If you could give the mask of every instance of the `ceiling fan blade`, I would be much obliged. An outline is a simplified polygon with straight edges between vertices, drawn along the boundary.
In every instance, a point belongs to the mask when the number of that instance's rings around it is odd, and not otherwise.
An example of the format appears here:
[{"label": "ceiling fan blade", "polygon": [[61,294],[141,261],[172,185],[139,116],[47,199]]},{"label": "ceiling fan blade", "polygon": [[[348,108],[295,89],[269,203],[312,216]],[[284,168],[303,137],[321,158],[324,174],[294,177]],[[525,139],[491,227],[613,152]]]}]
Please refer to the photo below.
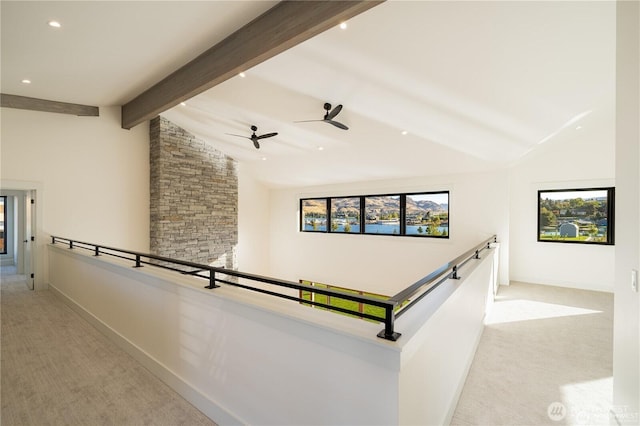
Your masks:
[{"label": "ceiling fan blade", "polygon": [[327,119],[330,120],[332,119],[339,114],[342,109],[343,106],[342,105],[338,105],[327,115]]},{"label": "ceiling fan blade", "polygon": [[277,132],[273,132],[273,133],[264,134],[257,137],[257,139],[263,139],[273,137],[279,134]]},{"label": "ceiling fan blade", "polygon": [[324,120],[327,122],[339,128],[344,130],[348,130],[349,128],[345,125],[339,122],[331,120]]},{"label": "ceiling fan blade", "polygon": [[294,123],[307,122],[315,122],[326,121],[324,120],[303,120],[301,121],[294,121]]},{"label": "ceiling fan blade", "polygon": [[260,147],[260,145],[257,139],[252,139],[254,145],[256,149],[259,149]]},{"label": "ceiling fan blade", "polygon": [[248,137],[247,136],[234,134],[233,134],[225,133],[226,135],[230,135],[243,138],[252,139]]}]

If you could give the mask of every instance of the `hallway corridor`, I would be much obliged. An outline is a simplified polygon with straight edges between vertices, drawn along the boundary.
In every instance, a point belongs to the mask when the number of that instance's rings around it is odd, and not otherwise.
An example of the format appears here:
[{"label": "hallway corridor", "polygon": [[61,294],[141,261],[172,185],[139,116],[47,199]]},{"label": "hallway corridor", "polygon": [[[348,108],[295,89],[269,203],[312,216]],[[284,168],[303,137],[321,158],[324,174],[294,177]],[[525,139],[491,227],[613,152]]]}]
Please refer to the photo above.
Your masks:
[{"label": "hallway corridor", "polygon": [[83,426],[104,425],[215,425],[212,421],[167,386],[73,311],[50,291],[32,292],[20,277],[3,268],[1,279],[1,385],[0,389],[1,409],[1,422],[3,426],[79,425]]}]

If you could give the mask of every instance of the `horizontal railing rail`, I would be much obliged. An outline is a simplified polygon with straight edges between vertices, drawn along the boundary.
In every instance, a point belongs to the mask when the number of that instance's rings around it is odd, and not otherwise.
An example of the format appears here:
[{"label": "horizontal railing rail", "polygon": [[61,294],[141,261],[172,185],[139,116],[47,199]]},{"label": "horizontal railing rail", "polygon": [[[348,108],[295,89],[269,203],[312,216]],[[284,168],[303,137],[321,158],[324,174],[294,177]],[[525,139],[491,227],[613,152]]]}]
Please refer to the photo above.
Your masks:
[{"label": "horizontal railing rail", "polygon": [[484,241],[461,255],[441,266],[429,274],[390,298],[390,300],[398,302],[409,300],[410,302],[402,306],[395,314],[396,318],[400,316],[448,279],[460,279],[459,271],[465,264],[473,259],[480,259],[480,254],[482,251],[490,248],[492,243],[497,243],[497,235],[493,236]]},{"label": "horizontal railing rail", "polygon": [[[471,259],[478,258],[481,251],[489,247],[489,243],[497,241],[495,235],[489,239],[455,259],[447,263],[414,284],[387,300],[342,291],[335,289],[318,287],[308,284],[289,281],[176,259],[134,251],[110,247],[56,236],[51,236],[52,244],[65,244],[70,249],[83,249],[92,252],[94,256],[106,255],[132,262],[136,268],[146,265],[169,270],[186,275],[207,279],[210,283],[204,288],[213,289],[220,287],[217,282],[281,298],[340,312],[383,323],[385,327],[377,336],[394,342],[402,335],[394,331],[394,320],[447,279],[459,279],[458,270]],[[356,311],[320,302],[286,294],[273,290],[251,286],[255,282],[298,290],[298,294],[304,291],[379,307],[384,309],[384,317]],[[237,281],[230,281],[232,276]],[[225,275],[226,279],[219,277]]]}]

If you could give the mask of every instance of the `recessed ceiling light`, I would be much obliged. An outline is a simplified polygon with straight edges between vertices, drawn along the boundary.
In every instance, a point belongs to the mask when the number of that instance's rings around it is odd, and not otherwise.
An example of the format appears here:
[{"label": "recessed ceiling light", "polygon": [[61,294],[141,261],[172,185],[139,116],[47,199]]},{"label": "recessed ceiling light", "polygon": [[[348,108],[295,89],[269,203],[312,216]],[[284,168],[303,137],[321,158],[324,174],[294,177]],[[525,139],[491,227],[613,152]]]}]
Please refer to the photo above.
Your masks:
[{"label": "recessed ceiling light", "polygon": [[320,151],[323,151],[324,149],[324,147],[323,146],[319,146],[316,148]]},{"label": "recessed ceiling light", "polygon": [[347,28],[347,24],[346,22],[342,22],[343,23],[340,23],[339,27],[341,28],[339,29],[345,30]]},{"label": "recessed ceiling light", "polygon": [[181,102],[180,105],[184,107],[184,106],[188,105],[184,102]]},{"label": "recessed ceiling light", "polygon": [[20,81],[24,84],[31,84],[31,80],[28,79],[24,79]]},{"label": "recessed ceiling light", "polygon": [[264,161],[268,160],[267,159],[267,157],[262,157],[261,159]]},{"label": "recessed ceiling light", "polygon": [[577,127],[576,125],[576,130],[581,130],[582,128],[581,124],[580,126],[579,124]]},{"label": "recessed ceiling light", "polygon": [[407,135],[408,133],[409,132],[405,130],[400,133],[403,135]]},{"label": "recessed ceiling light", "polygon": [[243,78],[247,75],[243,72],[240,72],[239,75],[242,79]]},{"label": "recessed ceiling light", "polygon": [[57,28],[61,28],[61,26],[60,22],[53,20],[51,21],[49,21],[48,24],[50,27]]}]

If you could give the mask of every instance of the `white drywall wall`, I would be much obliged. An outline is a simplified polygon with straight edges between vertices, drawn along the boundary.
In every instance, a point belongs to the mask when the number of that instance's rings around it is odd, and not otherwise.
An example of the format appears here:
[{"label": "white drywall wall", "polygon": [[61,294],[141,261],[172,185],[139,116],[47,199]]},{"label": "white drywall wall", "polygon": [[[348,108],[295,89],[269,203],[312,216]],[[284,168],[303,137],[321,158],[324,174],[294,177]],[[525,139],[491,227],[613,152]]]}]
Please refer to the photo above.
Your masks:
[{"label": "white drywall wall", "polygon": [[[388,295],[392,295],[422,278],[438,267],[496,233],[503,246],[503,251],[508,253],[509,233],[507,171],[501,170],[491,173],[425,177],[393,181],[377,181],[362,183],[291,189],[271,190],[270,202],[271,275],[294,281],[304,279]],[[450,239],[400,237],[394,236],[333,234],[299,232],[299,198],[333,196],[351,196],[441,190],[450,190]],[[501,263],[500,282],[508,283],[508,260],[504,257]]]},{"label": "white drywall wall", "polygon": [[35,208],[43,210],[41,232],[135,250],[147,251],[149,246],[149,145],[148,124],[142,124],[130,130],[122,130],[120,123],[120,109],[116,107],[101,107],[99,117],[79,117],[70,115],[2,108],[2,124],[1,129],[2,151],[0,173],[3,189],[37,189],[29,187],[12,188],[29,181],[38,186],[42,193],[37,195],[38,204]]},{"label": "white drywall wall", "polygon": [[616,144],[617,216],[617,239],[615,263],[613,377],[613,405],[612,410],[616,415],[618,424],[627,425],[640,424],[640,293],[631,288],[631,270],[640,270],[640,131],[638,120],[640,112],[640,3],[620,1],[617,5],[617,100]]},{"label": "white drywall wall", "polygon": [[566,128],[518,162],[510,171],[509,179],[510,185],[509,205],[510,211],[510,279],[515,281],[562,286],[601,291],[612,291],[616,248],[612,246],[537,242],[537,214],[538,190],[601,187],[615,186],[615,116],[603,115],[598,111],[593,111],[577,123]]},{"label": "white drywall wall", "polygon": [[120,109],[116,107],[101,107],[99,117],[85,117],[5,108],[1,109],[1,128],[0,187],[4,190],[35,190],[36,228],[35,239],[35,290],[45,289],[49,280],[45,246],[51,234],[133,250],[149,251],[149,145],[148,124],[142,124],[130,130],[122,130],[120,123]]}]

